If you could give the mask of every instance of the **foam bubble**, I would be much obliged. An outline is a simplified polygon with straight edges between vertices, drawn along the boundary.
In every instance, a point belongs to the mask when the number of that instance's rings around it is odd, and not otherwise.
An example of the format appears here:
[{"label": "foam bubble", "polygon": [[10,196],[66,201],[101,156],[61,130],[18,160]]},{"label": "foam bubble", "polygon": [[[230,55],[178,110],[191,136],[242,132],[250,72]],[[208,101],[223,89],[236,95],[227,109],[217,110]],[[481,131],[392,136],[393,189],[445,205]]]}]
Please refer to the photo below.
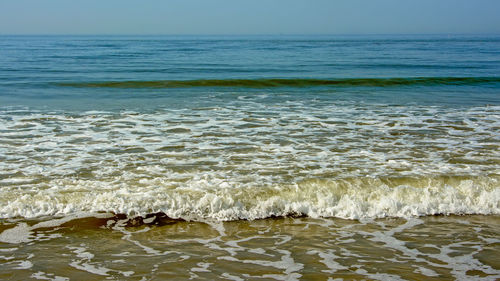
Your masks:
[{"label": "foam bubble", "polygon": [[[87,181],[67,181],[55,192],[49,189],[21,196],[6,202],[0,208],[0,214],[5,217],[23,217],[58,216],[84,212],[93,213],[102,211],[126,214],[130,216],[144,216],[148,214],[161,212],[172,218],[180,218],[188,220],[199,220],[210,219],[219,220],[258,219],[272,216],[305,215],[312,217],[336,217],[352,219],[390,217],[407,217],[440,214],[500,214],[500,191],[497,178],[443,179],[413,179],[401,184],[389,185],[391,180],[363,178],[341,180],[306,181],[292,185],[251,187],[252,186],[238,186],[234,183],[218,179],[204,179],[187,181],[183,187],[174,188],[156,179],[145,180],[140,187],[132,187],[121,184],[114,188],[110,187],[99,188],[100,182],[91,180]],[[84,192],[90,187],[95,187],[93,192]],[[54,223],[60,223],[66,220],[60,220]]]},{"label": "foam bubble", "polygon": [[496,128],[500,127],[500,106],[477,107],[458,112],[445,107],[391,106],[380,104],[352,104],[348,103],[294,102],[277,105],[243,100],[199,113],[193,109],[163,110],[148,113],[128,112],[88,112],[80,114],[57,112],[0,110],[0,218],[51,216],[101,212],[123,213],[133,216],[162,212],[173,218],[222,220],[253,219],[294,214],[315,217],[336,217],[358,219],[392,216],[403,217],[437,214],[499,214],[500,139]]}]

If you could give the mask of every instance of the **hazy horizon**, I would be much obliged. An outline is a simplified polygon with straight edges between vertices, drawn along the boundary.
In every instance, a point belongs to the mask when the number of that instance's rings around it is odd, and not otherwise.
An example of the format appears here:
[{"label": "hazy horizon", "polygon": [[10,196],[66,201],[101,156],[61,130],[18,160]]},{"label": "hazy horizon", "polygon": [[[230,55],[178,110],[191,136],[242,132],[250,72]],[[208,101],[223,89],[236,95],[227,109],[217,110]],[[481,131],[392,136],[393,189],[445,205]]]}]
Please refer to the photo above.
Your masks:
[{"label": "hazy horizon", "polygon": [[223,0],[205,1],[199,0],[177,1],[165,1],[153,0],[141,3],[128,0],[119,1],[113,0],[103,2],[95,0],[75,3],[61,0],[38,1],[30,0],[0,1],[0,35],[7,35],[230,35],[382,35],[417,34],[500,34],[500,2],[492,0],[467,1],[463,0],[422,1],[396,0],[363,1],[359,0],[347,1],[336,1],[318,0],[313,2],[301,0],[251,1],[252,2]]},{"label": "hazy horizon", "polygon": [[402,36],[500,36],[500,32],[490,33],[484,33],[476,32],[474,33],[311,33],[307,34],[291,33],[272,33],[264,34],[266,33],[244,34],[245,33],[237,34],[194,34],[196,33],[190,34],[158,33],[153,34],[121,33],[0,33],[0,36],[53,36],[94,36],[98,37],[103,36],[125,37],[129,36],[136,37],[154,37],[158,36],[173,37],[261,37],[276,36],[289,37],[314,36],[323,37],[321,36],[330,37],[355,37],[360,36],[358,37],[395,36],[393,37]]}]

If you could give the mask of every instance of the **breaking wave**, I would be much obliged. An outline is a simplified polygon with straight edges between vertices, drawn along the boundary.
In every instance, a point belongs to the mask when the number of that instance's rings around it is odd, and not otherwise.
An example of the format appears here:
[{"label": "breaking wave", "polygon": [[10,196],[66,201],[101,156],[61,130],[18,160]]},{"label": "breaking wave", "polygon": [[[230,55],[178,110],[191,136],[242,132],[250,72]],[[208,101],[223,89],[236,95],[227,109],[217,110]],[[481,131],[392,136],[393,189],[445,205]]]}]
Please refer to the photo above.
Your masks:
[{"label": "breaking wave", "polygon": [[60,86],[94,88],[181,88],[204,87],[234,87],[257,88],[288,87],[310,87],[317,86],[340,87],[380,87],[403,86],[413,86],[466,85],[489,84],[496,84],[500,83],[500,77],[413,77],[411,78],[359,78],[337,79],[224,79],[190,80],[167,80],[145,81],[114,81],[92,82],[78,82],[56,83]]},{"label": "breaking wave", "polygon": [[140,186],[123,185],[118,182],[114,185],[99,189],[100,182],[91,180],[61,180],[51,183],[52,188],[24,194],[20,196],[13,196],[12,190],[1,189],[1,198],[8,199],[0,208],[0,216],[4,218],[15,217],[29,218],[43,216],[55,216],[93,212],[108,212],[118,214],[125,214],[130,217],[145,216],[156,213],[163,213],[172,219],[201,220],[211,219],[221,221],[245,219],[251,220],[279,216],[335,217],[349,219],[396,217],[408,217],[443,214],[500,214],[500,182],[498,177],[441,177],[430,178],[358,178],[331,180],[323,180],[313,179],[293,184],[245,188],[237,186],[227,180],[207,178],[187,181],[183,187],[173,188],[159,178],[141,180]]}]

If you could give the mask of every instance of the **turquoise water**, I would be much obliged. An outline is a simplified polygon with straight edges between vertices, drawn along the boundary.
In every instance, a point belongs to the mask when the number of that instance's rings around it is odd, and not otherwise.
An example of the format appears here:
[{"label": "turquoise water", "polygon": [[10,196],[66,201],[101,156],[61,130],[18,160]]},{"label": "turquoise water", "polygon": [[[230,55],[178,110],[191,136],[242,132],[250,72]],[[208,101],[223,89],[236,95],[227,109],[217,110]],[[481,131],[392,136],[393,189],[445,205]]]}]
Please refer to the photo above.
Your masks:
[{"label": "turquoise water", "polygon": [[[500,208],[500,36],[402,36],[384,36],[0,36],[0,269],[0,279],[118,279],[149,280],[169,278],[232,279],[324,279],[328,276],[359,279],[500,279],[498,235]],[[45,258],[49,256],[60,261],[56,267]]]},{"label": "turquoise water", "polygon": [[[178,37],[3,36],[0,44],[0,117],[2,164],[1,192],[3,196],[2,217],[31,217],[101,211],[139,215],[161,212],[176,218],[215,218],[225,220],[292,214],[351,218],[420,215],[440,213],[498,213],[500,84],[500,38],[493,36],[281,36]],[[408,187],[427,190],[429,195],[412,199],[396,199]],[[352,194],[356,207],[342,209],[342,196]],[[195,203],[208,194],[215,196],[216,206]],[[254,196],[265,198],[270,195],[284,201],[280,203],[255,200]],[[310,194],[314,190],[322,192],[332,200],[325,201]],[[19,195],[13,191],[19,189],[24,199],[11,200]],[[150,201],[144,194],[154,194],[157,200]],[[122,194],[126,203],[116,199],[117,194]],[[76,194],[67,190],[85,190]],[[479,202],[483,195],[491,199]]]},{"label": "turquoise water", "polygon": [[[161,212],[173,217],[230,219],[259,218],[290,213],[351,218],[420,215],[439,213],[498,213],[499,136],[500,78],[500,38],[493,36],[239,36],[118,37],[108,36],[3,36],[0,42],[0,132],[2,156],[0,190],[4,195],[1,217],[22,217],[102,211],[138,215]],[[413,188],[438,188],[435,204],[420,196],[416,202],[405,199],[389,211],[380,206],[380,196],[395,199],[383,187],[398,192],[409,183]],[[351,193],[362,210],[339,211],[342,196]],[[195,204],[206,191],[223,201],[215,207]],[[270,194],[285,201],[271,208],[252,197]],[[317,189],[336,199],[326,202],[310,196],[308,192]],[[16,203],[9,201],[17,188],[28,197]],[[433,206],[451,196],[459,201],[437,208]],[[468,194],[456,193],[457,184],[469,186]],[[126,204],[112,198],[126,191]],[[152,202],[141,194],[153,193],[159,200]],[[62,191],[73,188],[87,191],[76,194]],[[488,195],[492,199],[478,204],[475,200]],[[455,181],[452,191],[447,191],[448,181]],[[481,185],[479,196],[470,192]],[[35,189],[41,198],[32,198]]]},{"label": "turquoise water", "polygon": [[[186,36],[172,37],[12,36],[2,36],[0,43],[0,104],[5,105],[25,105],[58,109],[83,110],[122,110],[137,106],[141,110],[153,110],[167,104],[169,108],[178,106],[182,108],[232,102],[238,95],[270,93],[269,97],[262,102],[272,104],[292,100],[320,99],[326,102],[341,101],[376,102],[403,104],[409,103],[470,106],[471,105],[498,104],[499,71],[500,67],[499,50],[500,39],[496,36],[320,36],[312,37],[302,36],[200,37]],[[294,83],[285,83],[278,89],[260,85],[259,89],[241,89],[237,83],[219,90],[214,83],[200,90],[187,87],[182,89],[144,88],[137,87],[114,89],[88,89],[61,87],[60,84],[101,83],[132,81],[156,81],[219,80],[222,85],[226,80],[301,79],[326,80],[361,79],[413,79],[422,77],[431,79],[419,83],[385,84],[374,81],[367,83],[347,83],[340,85],[302,84],[299,90]],[[466,78],[463,83],[446,83],[446,78]],[[486,78],[485,83],[474,83],[470,78]]]}]

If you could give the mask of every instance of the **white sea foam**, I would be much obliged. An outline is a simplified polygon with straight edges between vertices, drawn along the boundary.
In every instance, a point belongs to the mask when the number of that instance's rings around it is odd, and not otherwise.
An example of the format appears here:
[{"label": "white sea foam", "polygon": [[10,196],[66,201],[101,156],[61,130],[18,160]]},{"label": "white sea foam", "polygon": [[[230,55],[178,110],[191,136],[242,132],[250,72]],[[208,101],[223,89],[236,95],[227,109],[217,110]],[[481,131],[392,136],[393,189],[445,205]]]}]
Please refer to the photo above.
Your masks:
[{"label": "white sea foam", "polygon": [[72,115],[54,112],[0,111],[0,218],[51,216],[101,212],[123,213],[132,216],[161,212],[171,217],[192,220],[220,220],[253,219],[294,214],[315,217],[337,217],[354,219],[375,218],[390,216],[405,217],[438,214],[500,214],[500,133],[500,107],[478,107],[459,112],[447,108],[410,105],[396,107],[372,104],[305,104],[298,102],[280,105],[266,105],[243,100],[239,106],[229,105],[199,112],[191,110],[167,110],[149,113],[123,112],[90,112]]},{"label": "white sea foam", "polygon": [[[76,181],[64,182],[55,192],[49,189],[23,195],[13,199],[0,206],[0,215],[4,217],[34,217],[52,215],[58,216],[82,212],[93,213],[103,211],[127,214],[131,216],[162,212],[173,218],[181,218],[189,220],[213,219],[218,220],[253,219],[294,214],[315,217],[336,217],[354,219],[384,217],[388,216],[403,217],[438,214],[500,214],[500,190],[496,179],[459,180],[454,187],[438,180],[430,181],[428,186],[416,186],[402,185],[390,187],[378,179],[310,182],[306,182],[290,186],[280,186],[240,188],[223,180],[206,180],[188,181],[185,188],[173,188],[160,182],[156,179],[142,181],[141,187],[124,186],[120,188],[105,187],[99,190],[100,182],[90,181]],[[81,192],[89,188],[95,189],[91,192]]]},{"label": "white sea foam", "polygon": [[92,258],[94,258],[94,255],[86,251],[86,247],[67,247],[71,249],[78,259],[73,260],[69,265],[77,269],[88,272],[94,274],[104,276],[109,276],[108,272],[112,270],[105,267],[97,265],[91,262]]}]

